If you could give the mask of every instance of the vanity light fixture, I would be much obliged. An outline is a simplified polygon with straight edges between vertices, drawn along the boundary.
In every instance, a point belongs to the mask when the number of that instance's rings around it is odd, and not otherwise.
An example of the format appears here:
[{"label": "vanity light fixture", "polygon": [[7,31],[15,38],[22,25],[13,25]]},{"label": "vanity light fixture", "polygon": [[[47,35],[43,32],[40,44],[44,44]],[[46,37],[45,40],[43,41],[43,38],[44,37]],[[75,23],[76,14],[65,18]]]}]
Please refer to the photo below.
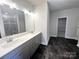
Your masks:
[{"label": "vanity light fixture", "polygon": [[23,9],[24,13],[27,14],[32,15],[32,13],[25,9]]}]

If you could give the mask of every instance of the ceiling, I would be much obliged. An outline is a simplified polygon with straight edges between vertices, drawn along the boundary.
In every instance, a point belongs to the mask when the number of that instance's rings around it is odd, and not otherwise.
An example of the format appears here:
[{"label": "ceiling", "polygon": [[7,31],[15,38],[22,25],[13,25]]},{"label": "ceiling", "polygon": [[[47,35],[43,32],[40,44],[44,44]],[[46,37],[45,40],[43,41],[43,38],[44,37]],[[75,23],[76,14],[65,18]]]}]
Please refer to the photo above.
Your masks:
[{"label": "ceiling", "polygon": [[79,8],[79,0],[48,0],[48,5],[51,11],[61,10],[66,9],[75,8]]},{"label": "ceiling", "polygon": [[47,0],[27,0],[30,2],[34,5],[36,6],[40,5]]},{"label": "ceiling", "polygon": [[9,2],[13,2],[17,4],[20,8],[23,7],[21,8],[26,8],[30,11],[34,10],[35,8],[36,7],[42,4],[45,0],[38,0],[40,1],[36,0],[8,0]]},{"label": "ceiling", "polygon": [[47,1],[48,1],[48,5],[50,10],[52,11],[61,10],[73,8],[79,8],[79,0],[8,0],[11,1],[17,4],[17,6],[18,4],[20,8],[21,7],[26,8],[30,11],[34,10],[35,8],[36,7],[42,4]]},{"label": "ceiling", "polygon": [[[40,1],[36,0],[11,0],[12,1],[16,3],[16,2],[19,3],[19,2],[24,4],[28,4],[27,3],[32,5],[35,6],[39,5],[45,1],[46,0],[38,0]],[[10,1],[10,0],[9,0],[9,1]]]}]

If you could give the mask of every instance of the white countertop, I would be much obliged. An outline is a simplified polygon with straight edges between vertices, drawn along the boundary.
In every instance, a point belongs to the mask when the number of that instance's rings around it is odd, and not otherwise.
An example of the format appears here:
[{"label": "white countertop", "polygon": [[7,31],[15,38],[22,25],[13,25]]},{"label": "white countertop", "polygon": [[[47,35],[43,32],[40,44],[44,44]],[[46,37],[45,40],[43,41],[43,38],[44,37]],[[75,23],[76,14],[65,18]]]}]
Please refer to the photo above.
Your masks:
[{"label": "white countertop", "polygon": [[10,42],[6,44],[5,42],[3,45],[0,45],[0,58],[6,55],[12,51],[16,48],[18,47],[32,38],[41,33],[42,32],[39,32],[35,33],[30,33],[18,36],[18,39],[16,36],[15,41]]}]

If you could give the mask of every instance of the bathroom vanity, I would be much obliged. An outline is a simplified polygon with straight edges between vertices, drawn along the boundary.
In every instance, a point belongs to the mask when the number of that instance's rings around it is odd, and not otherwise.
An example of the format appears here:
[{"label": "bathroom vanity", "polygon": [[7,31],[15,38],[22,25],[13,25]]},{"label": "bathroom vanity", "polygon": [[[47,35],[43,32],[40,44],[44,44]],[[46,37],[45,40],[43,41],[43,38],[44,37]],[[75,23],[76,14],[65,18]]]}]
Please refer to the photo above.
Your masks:
[{"label": "bathroom vanity", "polygon": [[0,45],[0,59],[30,59],[30,58],[36,50],[38,47],[41,41],[41,33],[39,32],[37,33],[30,33],[26,34],[26,33],[18,36],[15,38],[14,38],[12,42],[5,43]]},{"label": "bathroom vanity", "polygon": [[[31,12],[27,10],[27,9],[23,7],[24,8],[19,8],[22,7],[18,5],[18,6],[14,3],[12,4],[11,2],[12,6],[9,4],[4,3],[0,5],[0,59],[30,59],[30,58],[33,54],[39,45],[41,41],[41,34],[40,32],[34,33],[35,29],[35,28],[34,24],[35,25],[33,20],[33,16],[30,14],[32,14],[32,10]],[[12,7],[14,5],[17,7]]]}]

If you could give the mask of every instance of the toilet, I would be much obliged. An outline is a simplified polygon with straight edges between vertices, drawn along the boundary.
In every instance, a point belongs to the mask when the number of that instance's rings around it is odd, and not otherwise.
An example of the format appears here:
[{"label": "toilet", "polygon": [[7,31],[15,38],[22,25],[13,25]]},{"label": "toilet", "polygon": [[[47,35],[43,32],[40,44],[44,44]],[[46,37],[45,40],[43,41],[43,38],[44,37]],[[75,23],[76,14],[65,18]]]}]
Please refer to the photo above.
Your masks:
[{"label": "toilet", "polygon": [[78,39],[77,47],[79,47],[79,28],[78,26],[77,33],[77,41]]}]

